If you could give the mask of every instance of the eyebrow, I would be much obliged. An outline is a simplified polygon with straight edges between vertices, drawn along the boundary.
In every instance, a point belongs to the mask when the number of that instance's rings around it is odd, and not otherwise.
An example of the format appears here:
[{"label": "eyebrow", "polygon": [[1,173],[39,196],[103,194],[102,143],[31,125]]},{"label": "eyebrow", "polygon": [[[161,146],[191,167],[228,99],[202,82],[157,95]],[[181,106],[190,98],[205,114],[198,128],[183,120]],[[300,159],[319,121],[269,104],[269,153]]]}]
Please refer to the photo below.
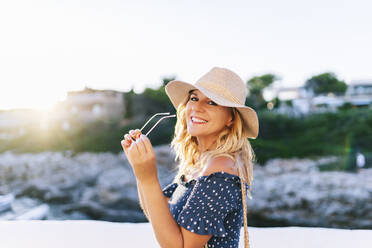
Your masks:
[{"label": "eyebrow", "polygon": [[[189,97],[190,95],[194,95],[198,96],[198,94],[194,92],[196,89],[193,89],[189,91]],[[207,97],[205,98],[208,98],[208,100],[212,101],[213,102],[217,105],[220,105],[216,103],[216,102]]]},{"label": "eyebrow", "polygon": [[193,89],[189,91],[189,95],[193,94],[196,95],[197,95],[194,91],[197,89]]}]

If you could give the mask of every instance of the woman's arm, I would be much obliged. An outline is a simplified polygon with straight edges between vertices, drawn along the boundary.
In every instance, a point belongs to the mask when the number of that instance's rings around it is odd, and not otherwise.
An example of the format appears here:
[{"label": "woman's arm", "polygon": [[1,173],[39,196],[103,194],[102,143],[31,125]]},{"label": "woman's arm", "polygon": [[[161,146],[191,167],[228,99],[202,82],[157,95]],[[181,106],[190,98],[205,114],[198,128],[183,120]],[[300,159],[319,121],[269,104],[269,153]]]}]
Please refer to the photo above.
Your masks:
[{"label": "woman's arm", "polygon": [[157,239],[161,247],[168,247],[172,248],[183,247],[183,237],[180,228],[174,219],[169,209],[168,204],[168,199],[164,195],[162,191],[161,187],[158,181],[152,183],[144,182],[139,182],[142,192],[146,206],[148,217],[153,228]]},{"label": "woman's arm", "polygon": [[[141,185],[137,180],[137,184],[138,194],[139,198],[140,206],[144,213],[147,218],[147,219],[150,223],[150,221],[148,213],[146,204],[144,199],[143,192]],[[167,202],[169,202],[170,197],[166,197]]]},{"label": "woman's arm", "polygon": [[144,199],[142,189],[140,184],[138,180],[137,181],[137,185],[139,200],[141,209],[142,209],[148,221],[150,222],[149,216],[148,214],[146,205]]},{"label": "woman's arm", "polygon": [[131,164],[139,186],[139,192],[140,198],[142,192],[142,204],[147,213],[147,216],[154,230],[157,240],[162,248],[199,248],[207,242],[211,235],[200,235],[189,231],[179,226],[170,211],[168,204],[168,200],[165,196],[161,188],[157,175],[156,156],[149,139],[144,135],[142,135],[133,142],[127,133],[125,136],[125,140],[121,141],[122,146],[130,164]]}]

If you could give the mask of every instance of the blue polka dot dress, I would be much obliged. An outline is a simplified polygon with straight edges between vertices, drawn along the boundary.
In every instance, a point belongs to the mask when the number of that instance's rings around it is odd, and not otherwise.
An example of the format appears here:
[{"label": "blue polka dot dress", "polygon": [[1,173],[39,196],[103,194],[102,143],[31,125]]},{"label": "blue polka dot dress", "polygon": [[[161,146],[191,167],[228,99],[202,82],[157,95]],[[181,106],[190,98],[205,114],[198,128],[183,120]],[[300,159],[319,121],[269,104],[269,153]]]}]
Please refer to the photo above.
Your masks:
[{"label": "blue polka dot dress", "polygon": [[[208,242],[208,247],[238,247],[239,243],[240,229],[243,222],[243,211],[242,196],[239,176],[223,172],[216,172],[206,176],[202,176],[185,183],[185,178],[183,174],[178,182],[167,185],[163,190],[164,195],[170,198],[168,205],[171,213],[178,224],[191,232],[203,235],[212,234],[211,238]],[[248,191],[249,187],[247,183],[246,188]]]}]

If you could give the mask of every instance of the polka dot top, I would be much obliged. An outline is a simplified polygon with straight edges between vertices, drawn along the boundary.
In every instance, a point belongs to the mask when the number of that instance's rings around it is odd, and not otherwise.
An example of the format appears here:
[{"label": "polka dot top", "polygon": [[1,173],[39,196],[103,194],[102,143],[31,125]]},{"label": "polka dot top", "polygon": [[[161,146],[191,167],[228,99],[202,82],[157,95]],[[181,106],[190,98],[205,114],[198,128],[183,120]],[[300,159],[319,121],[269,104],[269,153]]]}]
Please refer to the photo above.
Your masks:
[{"label": "polka dot top", "polygon": [[[203,235],[212,234],[211,238],[208,242],[208,247],[238,247],[239,243],[240,229],[243,222],[243,213],[242,196],[239,176],[223,172],[216,172],[206,176],[202,176],[185,183],[185,178],[183,174],[178,182],[169,184],[163,189],[163,193],[166,197],[170,197],[168,205],[171,213],[178,224],[189,231]],[[250,186],[246,183],[246,190]]]}]

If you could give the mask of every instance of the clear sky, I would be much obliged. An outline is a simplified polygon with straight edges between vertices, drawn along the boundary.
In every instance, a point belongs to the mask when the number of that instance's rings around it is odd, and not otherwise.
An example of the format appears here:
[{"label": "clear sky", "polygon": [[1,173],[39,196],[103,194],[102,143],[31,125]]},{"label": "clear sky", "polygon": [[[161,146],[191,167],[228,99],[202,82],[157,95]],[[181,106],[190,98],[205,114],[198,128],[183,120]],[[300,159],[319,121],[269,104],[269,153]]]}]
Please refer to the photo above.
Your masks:
[{"label": "clear sky", "polygon": [[133,87],[138,93],[146,87],[158,87],[165,76],[173,76],[192,83],[214,66],[226,67],[236,72],[245,80],[264,73],[274,73],[281,77],[281,86],[302,86],[304,81],[315,74],[331,71],[344,80],[372,79],[372,14],[372,2],[367,0],[317,0],[307,1],[285,0],[235,1],[205,0],[201,1],[191,0],[185,1],[167,0],[149,1],[101,0],[66,0],[62,1],[42,0],[9,0],[0,2],[0,109],[27,107],[44,108],[65,97],[68,90],[81,90],[86,86],[99,89],[112,89],[126,91]]}]

